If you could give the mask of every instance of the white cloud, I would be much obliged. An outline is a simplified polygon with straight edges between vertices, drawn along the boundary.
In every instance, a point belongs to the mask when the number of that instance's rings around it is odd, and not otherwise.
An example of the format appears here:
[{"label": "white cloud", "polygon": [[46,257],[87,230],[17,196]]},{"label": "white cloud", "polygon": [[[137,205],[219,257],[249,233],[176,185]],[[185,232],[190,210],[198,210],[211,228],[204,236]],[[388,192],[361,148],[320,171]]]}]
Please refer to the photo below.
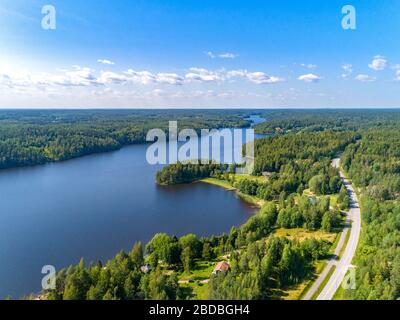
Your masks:
[{"label": "white cloud", "polygon": [[153,74],[148,71],[137,71],[130,69],[124,73],[128,75],[131,82],[145,85],[153,83],[176,85],[183,84],[184,78],[174,73],[163,73]]},{"label": "white cloud", "polygon": [[109,65],[113,65],[116,64],[112,61],[107,59],[98,59],[97,62],[101,64]]},{"label": "white cloud", "polygon": [[73,85],[80,86],[87,86],[94,85],[98,84],[96,77],[93,70],[89,68],[80,68],[80,67],[73,71],[67,71],[65,74],[66,82],[68,82]]},{"label": "white cloud", "polygon": [[257,84],[271,84],[281,82],[285,80],[283,79],[278,77],[270,76],[263,72],[246,72],[245,76],[249,81],[254,83]]},{"label": "white cloud", "polygon": [[147,97],[161,97],[165,95],[165,91],[161,89],[155,89],[153,90],[145,93],[146,98]]},{"label": "white cloud", "polygon": [[237,54],[228,52],[222,53],[217,54],[210,51],[204,53],[212,59],[218,58],[225,59],[234,59],[238,57],[239,55]]},{"label": "white cloud", "polygon": [[223,53],[218,55],[219,58],[228,59],[233,59],[237,57],[238,57],[238,55],[233,53],[229,53],[229,52],[227,53]]},{"label": "white cloud", "polygon": [[387,66],[388,62],[384,57],[377,55],[379,56],[375,56],[370,64],[368,65],[370,69],[377,71],[379,71],[384,70]]},{"label": "white cloud", "polygon": [[124,74],[127,74],[132,82],[145,85],[156,82],[155,79],[155,75],[148,71],[137,71],[130,69]]},{"label": "white cloud", "polygon": [[313,64],[306,64],[303,63],[299,65],[301,66],[308,69],[313,70],[317,68],[317,65]]},{"label": "white cloud", "polygon": [[227,71],[223,69],[222,70],[212,71],[202,68],[190,68],[189,70],[190,72],[186,74],[185,78],[189,81],[197,81],[210,82],[231,80],[236,79],[247,80],[253,83],[258,84],[271,84],[284,81],[284,79],[278,77],[270,76],[263,72],[250,72],[246,70],[233,70]]},{"label": "white cloud", "polygon": [[38,90],[46,90],[51,88],[83,87],[135,85],[188,85],[194,82],[200,82],[204,83],[215,82],[230,82],[236,80],[247,81],[258,85],[267,84],[272,84],[284,81],[284,79],[276,76],[272,76],[260,71],[252,72],[245,70],[232,70],[228,71],[224,69],[214,70],[208,70],[204,68],[190,68],[186,74],[180,75],[176,73],[153,73],[149,71],[137,71],[132,69],[122,72],[102,71],[98,72],[97,71],[87,67],[74,66],[71,70],[62,69],[58,69],[53,73],[46,73],[0,74],[0,87],[15,88],[31,87]]},{"label": "white cloud", "polygon": [[362,82],[372,82],[376,81],[376,77],[371,76],[364,74],[360,74],[356,76],[355,79]]},{"label": "white cloud", "polygon": [[341,78],[348,78],[353,72],[353,68],[352,64],[343,64],[342,67],[343,72],[341,76],[343,77]]},{"label": "white cloud", "polygon": [[98,80],[99,80],[100,83],[105,84],[118,84],[125,83],[129,81],[129,79],[126,75],[114,73],[115,72],[111,72],[107,71],[109,72],[102,72],[102,73]]},{"label": "white cloud", "polygon": [[215,71],[210,71],[206,69],[202,68],[190,68],[188,73],[185,76],[186,80],[190,81],[189,82],[193,81],[210,82],[219,81],[223,80],[223,76],[221,72]]},{"label": "white cloud", "polygon": [[400,69],[399,69],[397,70],[396,71],[396,75],[395,79],[396,81],[400,81]]},{"label": "white cloud", "polygon": [[277,77],[268,75],[264,72],[256,71],[258,72],[250,72],[246,70],[233,70],[227,71],[223,69],[222,70],[212,71],[202,68],[190,68],[185,77],[189,82],[194,81],[210,82],[231,80],[236,79],[247,80],[253,83],[258,84],[270,84],[284,81],[284,79]]},{"label": "white cloud", "polygon": [[314,74],[306,74],[298,77],[298,80],[303,81],[309,83],[313,83],[317,82],[323,78],[319,76]]},{"label": "white cloud", "polygon": [[89,68],[84,67],[84,68],[75,65],[73,70],[67,70],[55,74],[45,73],[40,73],[34,74],[28,73],[11,75],[7,75],[8,83],[8,87],[30,87],[28,86],[44,89],[42,88],[58,86],[67,87],[74,86],[78,87],[95,86],[101,84],[96,77],[93,70]]},{"label": "white cloud", "polygon": [[179,85],[183,84],[184,78],[174,73],[158,73],[156,77],[156,82],[159,83],[174,85]]},{"label": "white cloud", "polygon": [[209,57],[213,59],[216,58],[216,55],[213,53],[209,51],[204,53]]}]

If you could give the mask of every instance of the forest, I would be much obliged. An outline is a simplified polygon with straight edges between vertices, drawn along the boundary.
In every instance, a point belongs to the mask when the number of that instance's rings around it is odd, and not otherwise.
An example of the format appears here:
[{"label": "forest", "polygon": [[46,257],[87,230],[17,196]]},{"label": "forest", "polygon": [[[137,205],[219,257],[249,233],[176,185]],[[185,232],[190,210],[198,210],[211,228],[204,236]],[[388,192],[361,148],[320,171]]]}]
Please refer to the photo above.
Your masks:
[{"label": "forest", "polygon": [[343,297],[349,299],[396,300],[400,298],[400,167],[400,124],[397,129],[372,129],[364,133],[362,138],[358,143],[349,145],[343,155],[343,166],[358,188],[361,195],[362,225],[362,235],[355,259],[357,288],[353,290],[346,290]]},{"label": "forest", "polygon": [[351,131],[364,130],[372,128],[388,127],[397,128],[400,120],[400,113],[395,109],[343,109],[341,110],[337,109],[304,110],[278,110],[258,111],[267,121],[256,126],[256,132],[261,133],[266,133],[286,134],[292,132],[316,132],[328,130],[337,131]]},{"label": "forest", "polygon": [[150,129],[157,128],[167,131],[169,121],[179,119],[179,129],[189,128],[198,129],[207,129],[225,127],[243,127],[248,126],[249,122],[244,120],[243,114],[236,111],[223,112],[219,111],[173,110],[156,110],[152,111],[140,110],[61,110],[57,111],[51,110],[25,110],[21,111],[3,110],[0,114],[0,169],[41,164],[65,160],[90,154],[115,150],[127,145],[146,142],[146,134]]}]

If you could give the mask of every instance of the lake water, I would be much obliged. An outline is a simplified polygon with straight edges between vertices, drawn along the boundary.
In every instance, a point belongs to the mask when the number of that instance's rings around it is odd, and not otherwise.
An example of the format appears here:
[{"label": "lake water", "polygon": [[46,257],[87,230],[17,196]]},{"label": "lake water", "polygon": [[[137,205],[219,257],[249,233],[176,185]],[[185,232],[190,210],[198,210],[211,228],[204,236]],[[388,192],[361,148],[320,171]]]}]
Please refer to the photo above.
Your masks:
[{"label": "lake water", "polygon": [[165,232],[179,236],[192,232],[200,236],[207,236],[229,232],[230,228],[242,224],[255,212],[255,208],[239,199],[235,193],[226,191],[216,186],[200,183],[168,187],[160,187],[155,184],[155,174],[162,166],[148,166],[145,156],[147,145],[133,145],[114,152],[93,155],[68,161],[40,166],[0,171],[0,299],[9,295],[16,299],[25,294],[40,291],[43,265],[53,265],[58,270],[69,265],[78,263],[82,256],[87,261],[106,260],[112,257],[120,250],[130,250],[135,241],[147,242],[156,232]]}]

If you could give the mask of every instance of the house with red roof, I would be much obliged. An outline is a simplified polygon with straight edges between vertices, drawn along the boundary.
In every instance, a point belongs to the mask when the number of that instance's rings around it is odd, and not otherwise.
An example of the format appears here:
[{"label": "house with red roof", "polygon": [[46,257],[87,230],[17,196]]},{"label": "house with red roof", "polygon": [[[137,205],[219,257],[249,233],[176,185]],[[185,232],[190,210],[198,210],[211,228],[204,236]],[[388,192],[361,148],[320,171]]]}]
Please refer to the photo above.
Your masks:
[{"label": "house with red roof", "polygon": [[230,270],[230,267],[229,263],[225,262],[226,261],[222,261],[220,262],[219,262],[212,273],[212,274],[216,275],[218,273],[222,271],[226,271]]}]

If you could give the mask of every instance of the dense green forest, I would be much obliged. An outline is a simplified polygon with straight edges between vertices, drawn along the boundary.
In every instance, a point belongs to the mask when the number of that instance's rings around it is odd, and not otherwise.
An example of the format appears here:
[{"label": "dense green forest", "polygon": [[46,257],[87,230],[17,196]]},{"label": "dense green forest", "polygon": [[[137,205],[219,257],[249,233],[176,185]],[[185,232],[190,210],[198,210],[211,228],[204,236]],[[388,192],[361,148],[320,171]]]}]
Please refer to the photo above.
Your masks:
[{"label": "dense green forest", "polygon": [[356,272],[356,290],[347,290],[344,295],[345,298],[354,299],[378,299],[391,300],[400,298],[400,162],[400,124],[397,129],[372,129],[364,133],[362,139],[358,143],[349,145],[342,158],[344,168],[352,179],[354,184],[360,188],[361,196],[362,221],[363,225],[361,239],[354,262],[357,267]]},{"label": "dense green forest", "polygon": [[337,131],[353,131],[372,128],[389,127],[397,127],[400,120],[400,114],[397,110],[391,109],[383,109],[379,110],[373,109],[350,109],[346,110],[271,110],[259,113],[269,121],[258,125],[255,130],[260,133],[275,133],[282,134],[301,131],[310,132],[330,130]]},{"label": "dense green forest", "polygon": [[248,121],[243,120],[245,113],[233,111],[224,111],[168,110],[164,111],[156,110],[152,111],[130,110],[99,110],[95,111],[83,110],[63,110],[55,111],[51,110],[0,111],[0,169],[21,166],[41,164],[48,162],[61,161],[89,154],[119,149],[125,145],[145,142],[147,132],[154,127],[167,131],[169,121],[179,120],[179,129],[189,128],[200,129],[207,129],[225,127],[242,127],[250,125]]}]

